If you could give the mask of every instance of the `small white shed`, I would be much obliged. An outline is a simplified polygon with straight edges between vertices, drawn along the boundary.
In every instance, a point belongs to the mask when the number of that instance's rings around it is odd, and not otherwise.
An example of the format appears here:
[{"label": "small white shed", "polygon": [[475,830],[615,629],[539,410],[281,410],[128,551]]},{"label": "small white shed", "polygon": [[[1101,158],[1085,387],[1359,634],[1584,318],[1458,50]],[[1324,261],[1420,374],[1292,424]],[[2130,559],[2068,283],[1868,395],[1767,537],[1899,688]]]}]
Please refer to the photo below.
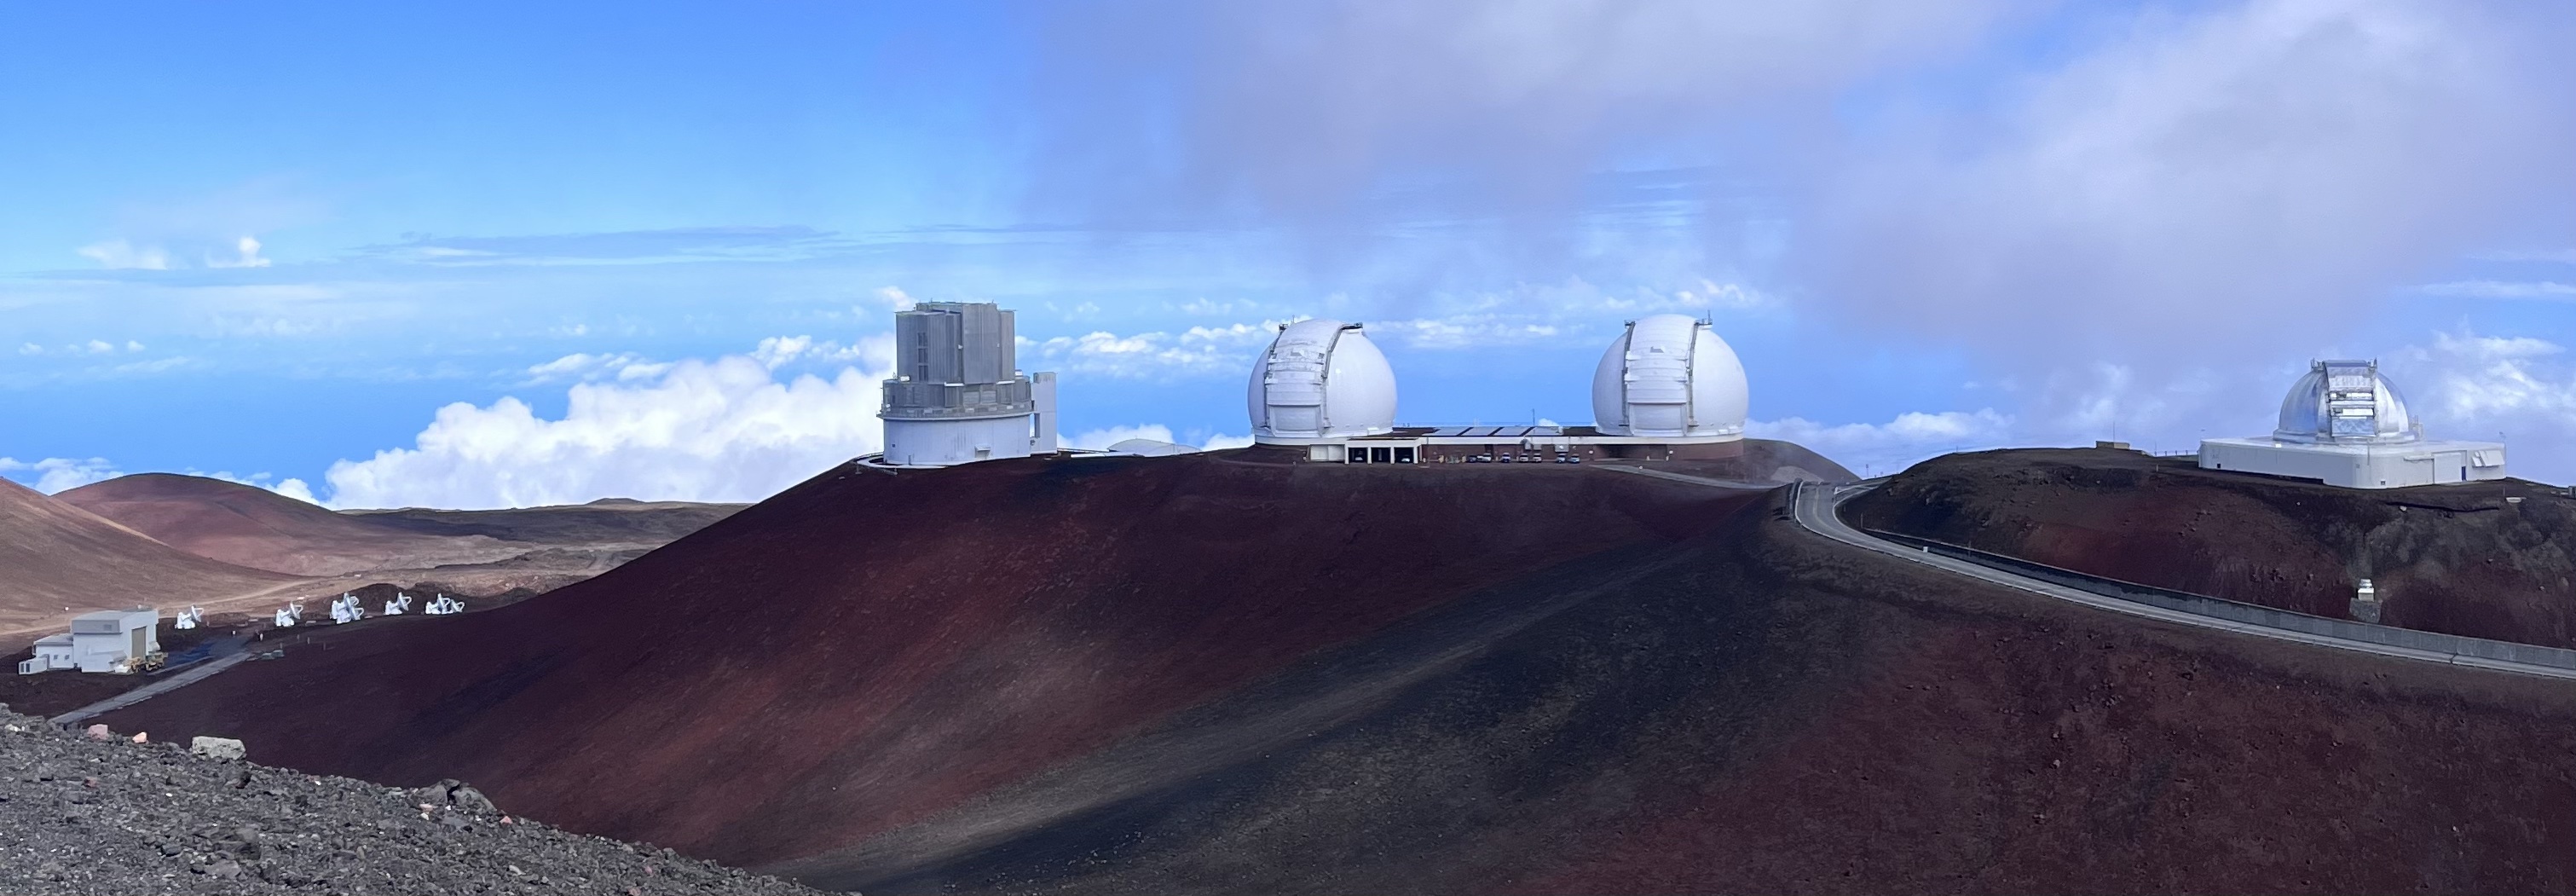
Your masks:
[{"label": "small white shed", "polygon": [[34,657],[20,662],[18,670],[20,674],[34,674],[59,669],[74,668],[74,637],[68,632],[48,636],[34,643]]}]

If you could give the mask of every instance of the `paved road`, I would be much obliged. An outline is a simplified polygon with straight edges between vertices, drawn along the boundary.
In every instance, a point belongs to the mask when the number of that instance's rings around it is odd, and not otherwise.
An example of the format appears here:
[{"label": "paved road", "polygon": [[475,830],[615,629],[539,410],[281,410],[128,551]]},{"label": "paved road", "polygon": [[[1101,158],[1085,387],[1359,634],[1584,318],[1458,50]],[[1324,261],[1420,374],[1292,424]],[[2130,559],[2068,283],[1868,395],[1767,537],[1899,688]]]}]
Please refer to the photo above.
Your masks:
[{"label": "paved road", "polygon": [[197,663],[189,668],[172,673],[144,686],[51,718],[56,725],[71,726],[101,714],[135,704],[149,698],[193,683],[216,674],[253,657],[255,652],[241,649],[237,643],[233,653]]},{"label": "paved road", "polygon": [[2222,630],[2245,635],[2378,655],[2576,681],[2575,670],[2389,645],[2243,623],[2129,601],[2075,589],[1872,537],[1845,524],[1837,513],[1841,504],[1872,486],[1836,486],[1808,483],[1796,487],[1793,516],[1802,527],[1846,545],[2005,587],[2094,608],[2176,624]]}]

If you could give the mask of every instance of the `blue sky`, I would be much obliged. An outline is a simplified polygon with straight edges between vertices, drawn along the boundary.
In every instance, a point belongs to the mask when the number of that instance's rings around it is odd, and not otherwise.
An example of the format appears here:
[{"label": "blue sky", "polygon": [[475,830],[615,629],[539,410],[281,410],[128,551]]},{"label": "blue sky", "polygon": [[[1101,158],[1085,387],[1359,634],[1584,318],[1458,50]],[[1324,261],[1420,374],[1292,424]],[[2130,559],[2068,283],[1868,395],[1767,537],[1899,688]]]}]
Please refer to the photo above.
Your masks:
[{"label": "blue sky", "polygon": [[960,3],[741,7],[267,4],[0,7],[0,476],[51,489],[145,469],[224,473],[343,506],[525,504],[606,496],[752,499],[872,446],[876,347],[904,299],[990,299],[1020,310],[1023,367],[1063,371],[1068,432],[1162,432],[1194,444],[1245,433],[1240,382],[1266,323],[1312,315],[1366,321],[1397,367],[1409,421],[1586,420],[1590,364],[1623,320],[1665,309],[1708,315],[1747,362],[1757,428],[1876,471],[1955,448],[2126,438],[2163,448],[2266,430],[2280,391],[2314,355],[2381,357],[2438,434],[2509,440],[2521,475],[2576,481],[2576,181],[2570,11],[2537,4],[2294,2],[2123,4],[1823,2],[1773,8],[1531,2],[1316,3]]}]

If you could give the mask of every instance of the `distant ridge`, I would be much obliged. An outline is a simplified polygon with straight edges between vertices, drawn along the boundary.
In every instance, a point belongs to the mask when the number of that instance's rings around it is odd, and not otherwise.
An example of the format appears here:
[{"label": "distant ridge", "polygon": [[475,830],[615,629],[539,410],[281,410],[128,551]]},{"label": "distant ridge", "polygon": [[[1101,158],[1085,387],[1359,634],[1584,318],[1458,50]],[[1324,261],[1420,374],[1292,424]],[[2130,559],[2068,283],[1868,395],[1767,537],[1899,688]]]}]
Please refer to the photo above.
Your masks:
[{"label": "distant ridge", "polygon": [[255,594],[297,582],[299,577],[219,562],[170,546],[136,529],[5,480],[0,480],[0,628],[23,628],[79,611],[139,605],[164,605]]},{"label": "distant ridge", "polygon": [[490,562],[510,557],[527,549],[485,536],[422,533],[359,515],[344,514],[252,486],[204,477],[148,472],[116,478],[63,492],[56,500],[109,519],[186,552],[240,566],[295,575],[325,576],[392,568]]}]

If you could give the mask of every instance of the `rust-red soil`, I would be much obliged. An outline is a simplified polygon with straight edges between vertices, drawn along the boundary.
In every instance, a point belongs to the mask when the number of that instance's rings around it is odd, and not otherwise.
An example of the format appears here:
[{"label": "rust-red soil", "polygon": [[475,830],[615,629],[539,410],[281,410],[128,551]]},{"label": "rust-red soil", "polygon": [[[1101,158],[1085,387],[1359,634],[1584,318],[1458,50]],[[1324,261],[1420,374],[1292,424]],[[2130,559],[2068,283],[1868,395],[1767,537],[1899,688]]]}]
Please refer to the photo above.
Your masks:
[{"label": "rust-red soil", "polygon": [[1847,507],[1854,524],[1940,540],[2098,575],[2343,619],[2360,578],[2373,578],[2387,625],[2560,647],[2576,645],[2576,503],[2565,490],[2520,480],[2363,491],[2236,472],[2199,470],[2190,459],[2154,458],[2131,451],[2091,449],[2019,449],[1951,455],[1918,464]]},{"label": "rust-red soil", "polygon": [[402,617],[313,635],[281,661],[251,664],[110,719],[123,730],[239,734],[261,761],[387,780],[463,778],[540,817],[746,863],[783,860],[847,845],[1112,742],[1169,713],[1458,597],[1574,559],[1685,538],[1752,494],[1565,466],[1356,467],[1258,462],[1255,450],[1169,458],[1062,458],[980,464],[934,472],[833,471],[596,579],[508,608],[456,618]]},{"label": "rust-red soil", "polygon": [[8,481],[0,481],[0,630],[21,630],[92,610],[130,608],[137,605],[163,605],[263,593],[298,583],[300,577],[231,565],[179,550],[130,528]]},{"label": "rust-red soil", "polygon": [[611,574],[489,614],[354,626],[104,719],[119,731],[244,736],[255,759],[400,783],[454,776],[578,830],[640,838],[866,892],[2564,892],[2576,888],[2576,687],[2152,623],[1992,587],[1836,544],[1796,527],[1779,498],[1574,468],[1375,468],[1244,463],[1246,452],[1168,458],[997,462],[927,474],[829,473]]}]

